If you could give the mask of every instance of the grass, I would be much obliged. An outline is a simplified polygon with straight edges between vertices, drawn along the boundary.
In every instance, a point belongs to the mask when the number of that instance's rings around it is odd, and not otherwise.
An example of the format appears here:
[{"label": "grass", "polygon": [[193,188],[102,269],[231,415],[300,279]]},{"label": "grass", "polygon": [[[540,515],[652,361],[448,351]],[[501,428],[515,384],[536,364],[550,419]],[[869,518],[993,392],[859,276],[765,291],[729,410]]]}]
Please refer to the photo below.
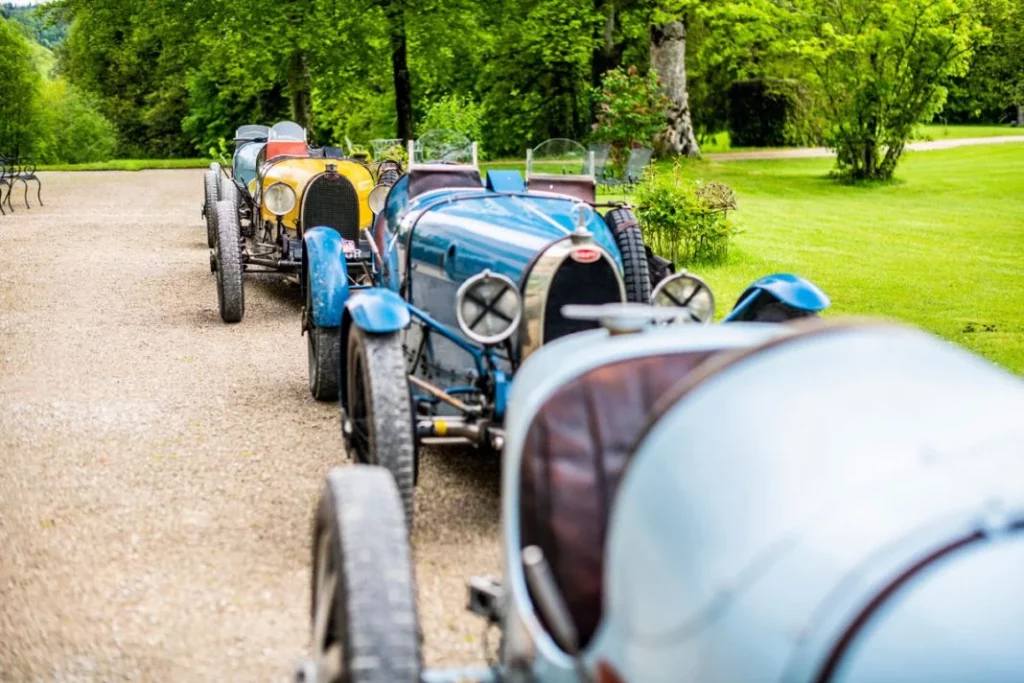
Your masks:
[{"label": "grass", "polygon": [[[955,125],[930,124],[919,127],[915,136],[917,140],[938,140],[951,139],[982,138],[1017,135],[1024,135],[1024,127],[1013,127],[1009,125]],[[722,132],[709,136],[701,142],[700,146],[703,154],[709,154],[742,151],[758,151],[774,148],[732,147],[729,132]]]},{"label": "grass", "polygon": [[39,170],[44,171],[137,171],[155,169],[182,169],[205,168],[209,166],[211,160],[197,159],[121,159],[108,161],[77,164],[40,165]]},{"label": "grass", "polygon": [[746,285],[761,276],[784,270],[811,278],[828,292],[833,301],[832,314],[877,316],[905,321],[958,343],[1018,373],[1024,373],[1024,156],[1015,146],[984,146],[906,155],[895,183],[871,187],[850,187],[826,179],[832,161],[825,159],[749,162],[741,164],[699,162],[683,166],[684,177],[727,182],[736,189],[741,206],[736,218],[744,232],[737,236],[727,264],[692,269],[706,278],[718,296],[720,313],[731,307]]},{"label": "grass", "polygon": [[1024,127],[1014,127],[1007,125],[949,125],[933,124],[921,126],[918,132],[918,137],[929,140],[957,139],[970,138],[982,138],[1006,136],[1024,135]]}]

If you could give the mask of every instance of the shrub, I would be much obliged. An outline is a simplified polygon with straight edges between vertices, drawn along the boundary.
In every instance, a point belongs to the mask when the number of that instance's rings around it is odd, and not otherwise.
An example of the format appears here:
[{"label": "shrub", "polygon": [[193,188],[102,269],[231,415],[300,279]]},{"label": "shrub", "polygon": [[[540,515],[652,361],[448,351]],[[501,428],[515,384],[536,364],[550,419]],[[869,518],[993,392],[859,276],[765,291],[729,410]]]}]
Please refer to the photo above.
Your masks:
[{"label": "shrub", "polygon": [[810,110],[806,94],[796,83],[780,80],[756,80],[736,81],[728,90],[729,110],[729,130],[732,147],[770,147],[821,144],[820,124]]},{"label": "shrub", "polygon": [[680,167],[677,163],[669,180],[659,180],[651,173],[639,187],[635,196],[637,214],[645,240],[654,252],[680,265],[721,263],[727,258],[730,239],[737,231],[728,217],[728,212],[737,206],[731,189],[718,183],[706,185],[698,181],[687,181],[681,178]]},{"label": "shrub", "polygon": [[652,71],[645,76],[640,75],[635,65],[625,71],[618,68],[605,72],[601,86],[594,91],[596,110],[596,122],[593,127],[593,139],[611,144],[611,161],[614,168],[624,167],[630,149],[636,146],[653,147],[655,138],[667,127],[665,112],[670,102],[662,93],[656,74]]},{"label": "shrub", "polygon": [[100,113],[94,101],[60,79],[45,84],[42,94],[39,118],[41,132],[38,142],[38,161],[49,164],[60,163],[74,164],[105,161],[113,158],[117,142],[115,126]]},{"label": "shrub", "polygon": [[430,106],[419,128],[420,133],[439,129],[452,131],[463,134],[472,141],[480,141],[485,117],[484,107],[469,97],[464,98],[456,94],[444,96]]}]

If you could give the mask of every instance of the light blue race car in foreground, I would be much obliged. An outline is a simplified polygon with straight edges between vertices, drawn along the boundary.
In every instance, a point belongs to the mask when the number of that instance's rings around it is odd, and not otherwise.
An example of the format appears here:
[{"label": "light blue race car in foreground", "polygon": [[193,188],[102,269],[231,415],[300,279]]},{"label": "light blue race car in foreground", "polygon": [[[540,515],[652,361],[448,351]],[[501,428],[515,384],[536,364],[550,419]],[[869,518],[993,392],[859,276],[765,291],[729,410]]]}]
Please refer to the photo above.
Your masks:
[{"label": "light blue race car in foreground", "polygon": [[605,328],[567,337],[534,352],[518,371],[505,419],[502,485],[503,579],[473,579],[469,607],[502,632],[492,668],[423,671],[412,566],[400,497],[388,470],[369,466],[346,467],[330,473],[317,513],[313,543],[312,654],[298,668],[305,683],[372,682],[535,681],[541,683],[734,683],[740,681],[823,683],[1023,681],[1024,665],[1024,382],[952,345],[911,329],[881,323],[802,321],[787,324],[665,325],[671,310],[621,306],[565,308],[567,318],[601,320]]}]

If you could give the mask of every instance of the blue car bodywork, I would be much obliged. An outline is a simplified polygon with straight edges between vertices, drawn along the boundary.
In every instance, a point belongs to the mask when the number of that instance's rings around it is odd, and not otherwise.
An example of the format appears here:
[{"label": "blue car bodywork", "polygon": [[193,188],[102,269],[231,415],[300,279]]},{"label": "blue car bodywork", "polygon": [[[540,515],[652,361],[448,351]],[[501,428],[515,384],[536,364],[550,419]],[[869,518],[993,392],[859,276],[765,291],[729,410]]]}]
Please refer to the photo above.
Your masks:
[{"label": "blue car bodywork", "polygon": [[[474,409],[470,420],[482,426],[467,438],[473,444],[500,449],[506,392],[519,364],[544,344],[565,335],[597,327],[597,322],[566,319],[561,313],[564,304],[606,304],[626,301],[628,271],[612,221],[598,211],[603,205],[581,200],[580,187],[593,189],[593,180],[557,177],[539,184],[515,171],[494,171],[484,180],[476,166],[468,164],[417,164],[410,146],[411,167],[388,190],[378,209],[372,236],[377,250],[372,286],[396,294],[378,305],[396,308],[389,320],[410,322],[402,331],[409,375],[415,378],[411,399],[417,415],[417,439],[440,436],[435,422],[442,419],[445,435],[451,438],[450,417],[462,418],[468,403]],[[348,284],[345,256],[325,232],[313,230],[305,238],[303,267],[309,274],[314,323],[320,327],[337,328],[341,339],[340,359],[345,359],[351,322],[362,328],[359,317],[343,313],[359,298]],[[497,343],[483,343],[459,321],[462,291],[483,274],[513,284],[522,300],[519,325]],[[767,279],[751,286],[754,291],[766,293],[763,304],[778,297],[803,315],[827,306],[827,298],[811,283],[788,276],[777,276],[789,285],[785,290]],[[340,395],[343,411],[350,409],[343,381]],[[747,315],[761,307],[748,302],[742,312]],[[339,361],[338,375],[345,376],[344,361]],[[819,294],[801,296],[801,290]]]},{"label": "blue car bodywork", "polygon": [[232,159],[232,174],[234,178],[243,188],[247,188],[252,181],[256,179],[258,159],[259,155],[266,143],[270,133],[270,128],[266,126],[254,125],[247,125],[239,128],[235,135],[235,147]]}]

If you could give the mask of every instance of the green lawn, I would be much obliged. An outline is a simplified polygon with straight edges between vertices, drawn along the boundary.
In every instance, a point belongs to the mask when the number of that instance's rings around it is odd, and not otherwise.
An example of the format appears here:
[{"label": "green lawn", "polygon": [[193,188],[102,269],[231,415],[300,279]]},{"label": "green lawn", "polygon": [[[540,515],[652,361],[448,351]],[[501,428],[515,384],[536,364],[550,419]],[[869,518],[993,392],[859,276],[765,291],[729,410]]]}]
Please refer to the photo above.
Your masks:
[{"label": "green lawn", "polygon": [[917,137],[921,139],[933,140],[994,137],[1018,135],[1024,135],[1024,127],[1014,127],[1007,125],[948,125],[948,126],[933,124],[920,127]]},{"label": "green lawn", "polygon": [[737,237],[727,265],[693,269],[708,280],[717,295],[720,313],[731,307],[744,287],[759,276],[785,270],[809,277],[823,287],[833,299],[832,313],[877,316],[902,320],[927,329],[963,345],[1019,373],[1024,373],[1024,153],[1016,146],[985,146],[906,155],[895,184],[872,187],[848,187],[825,179],[832,162],[824,159],[731,163],[698,162],[685,168],[687,176],[727,182],[736,189],[741,207],[737,219],[744,232]]},{"label": "green lawn", "polygon": [[[952,125],[930,124],[919,127],[915,136],[916,140],[935,140],[994,137],[1016,135],[1024,135],[1024,128],[1007,125]],[[732,147],[729,132],[723,132],[710,136],[701,142],[701,150],[703,154],[723,153],[733,151],[757,151],[770,148]]]},{"label": "green lawn", "polygon": [[197,159],[157,159],[153,160],[139,159],[122,159],[102,162],[74,164],[41,165],[38,170],[45,171],[136,171],[154,169],[181,169],[204,168],[209,166],[211,160]]}]

